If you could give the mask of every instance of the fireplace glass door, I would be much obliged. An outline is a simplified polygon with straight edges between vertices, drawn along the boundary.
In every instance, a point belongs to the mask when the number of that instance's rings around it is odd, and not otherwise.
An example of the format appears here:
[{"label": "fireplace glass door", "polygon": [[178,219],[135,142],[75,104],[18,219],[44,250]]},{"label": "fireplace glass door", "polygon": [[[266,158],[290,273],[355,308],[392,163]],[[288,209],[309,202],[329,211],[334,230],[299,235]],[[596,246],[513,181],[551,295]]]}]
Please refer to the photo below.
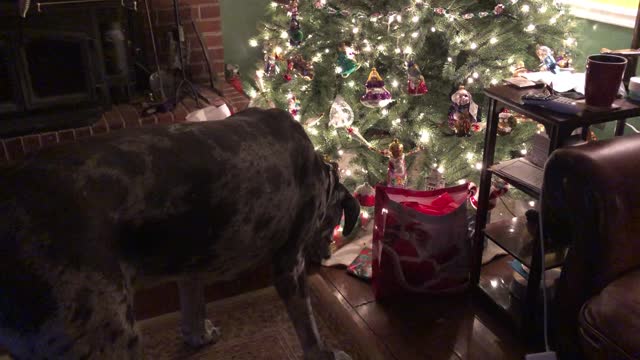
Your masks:
[{"label": "fireplace glass door", "polygon": [[22,62],[26,80],[23,84],[27,108],[34,109],[52,105],[75,104],[95,100],[95,80],[91,71],[90,42],[85,34],[64,33],[27,32],[25,36],[24,44],[21,52]]},{"label": "fireplace glass door", "polygon": [[11,55],[9,48],[8,36],[4,36],[0,33],[0,113],[16,111],[18,110],[18,103],[15,92],[15,87],[16,81],[14,77],[16,72],[11,67],[12,62],[8,60]]}]

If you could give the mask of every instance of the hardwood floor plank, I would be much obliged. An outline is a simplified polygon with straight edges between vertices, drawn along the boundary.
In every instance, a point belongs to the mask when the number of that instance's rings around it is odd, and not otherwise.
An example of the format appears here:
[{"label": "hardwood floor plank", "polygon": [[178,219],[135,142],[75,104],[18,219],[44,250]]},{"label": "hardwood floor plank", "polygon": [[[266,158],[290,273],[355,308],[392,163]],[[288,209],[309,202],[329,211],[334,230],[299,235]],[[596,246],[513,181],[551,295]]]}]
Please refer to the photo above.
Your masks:
[{"label": "hardwood floor plank", "polygon": [[325,278],[330,281],[348,302],[353,307],[355,307],[375,301],[373,293],[370,284],[363,280],[354,277],[346,273],[344,268],[323,267],[318,270],[322,275]]},{"label": "hardwood floor plank", "polygon": [[492,315],[491,310],[476,304],[470,292],[457,295],[422,297],[418,296],[375,303],[369,284],[352,277],[346,273],[344,269],[330,269],[322,268],[317,271],[331,284],[335,286],[337,296],[343,298],[345,306],[350,306],[378,338],[383,342],[397,360],[432,359],[458,360],[467,359],[522,359],[525,353],[524,347],[507,324],[500,322],[498,317]]},{"label": "hardwood floor plank", "polygon": [[398,301],[382,303],[372,303],[361,306],[356,309],[363,318],[376,334],[387,342],[394,355],[399,359],[449,359],[459,357],[455,350],[458,339],[459,328],[464,325],[465,306],[459,306],[460,300],[448,301]]},{"label": "hardwood floor plank", "polygon": [[[350,332],[357,334],[363,345],[361,348],[370,348],[369,360],[397,360],[388,349],[386,343],[375,335],[364,321],[337,289],[322,276],[319,274],[309,276],[309,284],[311,289],[323,305],[322,311],[331,311],[336,319],[342,323],[340,325],[347,327]],[[344,322],[339,320],[344,318]]]}]

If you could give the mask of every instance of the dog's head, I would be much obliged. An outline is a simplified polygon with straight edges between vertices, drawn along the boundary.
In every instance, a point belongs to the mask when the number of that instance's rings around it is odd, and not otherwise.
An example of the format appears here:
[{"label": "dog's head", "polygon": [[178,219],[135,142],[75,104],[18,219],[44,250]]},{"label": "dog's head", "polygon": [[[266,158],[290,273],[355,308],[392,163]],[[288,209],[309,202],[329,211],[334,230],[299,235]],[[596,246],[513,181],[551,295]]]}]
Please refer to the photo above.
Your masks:
[{"label": "dog's head", "polygon": [[310,261],[317,263],[330,256],[330,246],[332,241],[334,228],[339,224],[344,213],[345,220],[342,232],[344,236],[348,236],[353,230],[357,222],[360,212],[360,207],[358,202],[349,192],[345,186],[340,183],[337,169],[331,165],[327,165],[329,182],[327,188],[326,208],[322,219],[316,233],[316,237],[308,250],[307,256]]}]

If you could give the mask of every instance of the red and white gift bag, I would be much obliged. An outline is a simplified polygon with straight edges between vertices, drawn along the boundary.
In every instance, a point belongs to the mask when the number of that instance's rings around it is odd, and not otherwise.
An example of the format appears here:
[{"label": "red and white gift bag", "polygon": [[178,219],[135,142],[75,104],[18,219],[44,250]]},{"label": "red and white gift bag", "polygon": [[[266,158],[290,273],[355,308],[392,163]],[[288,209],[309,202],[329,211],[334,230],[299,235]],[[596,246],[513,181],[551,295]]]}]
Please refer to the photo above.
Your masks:
[{"label": "red and white gift bag", "polygon": [[391,296],[411,293],[438,294],[458,292],[467,288],[469,281],[471,245],[467,229],[466,201],[468,196],[468,184],[429,191],[418,191],[380,186],[376,186],[376,197],[373,238],[372,285],[377,300]]}]

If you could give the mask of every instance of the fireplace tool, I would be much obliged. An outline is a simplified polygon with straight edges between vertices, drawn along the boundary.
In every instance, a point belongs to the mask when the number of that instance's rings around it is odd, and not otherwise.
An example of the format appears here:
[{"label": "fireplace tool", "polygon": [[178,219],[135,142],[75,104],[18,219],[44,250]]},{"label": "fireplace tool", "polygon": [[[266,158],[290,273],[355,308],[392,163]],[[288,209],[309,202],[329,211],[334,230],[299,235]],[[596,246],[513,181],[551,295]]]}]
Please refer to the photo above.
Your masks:
[{"label": "fireplace tool", "polygon": [[185,42],[184,30],[181,23],[179,12],[179,0],[173,0],[174,15],[177,34],[178,65],[179,65],[182,77],[176,88],[175,97],[176,104],[183,95],[188,96],[194,99],[199,108],[200,104],[199,100],[202,99],[205,103],[209,104],[208,99],[198,92],[197,88],[187,77],[185,66],[185,63],[183,51],[183,46]]}]

